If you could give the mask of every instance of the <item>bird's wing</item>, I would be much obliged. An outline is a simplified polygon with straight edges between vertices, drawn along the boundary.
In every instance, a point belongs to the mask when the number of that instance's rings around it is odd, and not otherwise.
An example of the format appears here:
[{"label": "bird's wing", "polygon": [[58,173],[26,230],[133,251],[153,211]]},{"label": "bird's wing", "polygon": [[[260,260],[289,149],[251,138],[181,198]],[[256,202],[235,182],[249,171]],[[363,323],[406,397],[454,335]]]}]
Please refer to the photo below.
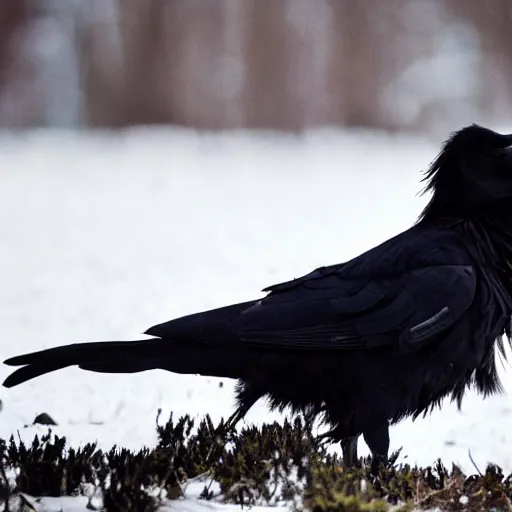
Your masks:
[{"label": "bird's wing", "polygon": [[272,293],[286,291],[296,288],[306,282],[326,277],[333,274],[337,273],[340,269],[346,265],[346,263],[342,263],[333,265],[320,267],[301,277],[291,280],[269,286],[261,290],[264,292],[270,292]]},{"label": "bird's wing", "polygon": [[278,347],[285,349],[330,350],[342,350],[371,348],[399,342],[403,350],[414,350],[431,341],[438,334],[450,328],[467,310],[473,302],[476,286],[476,271],[469,265],[438,265],[408,270],[398,275],[350,277],[341,265],[321,268],[299,279],[268,288],[269,295],[242,313],[239,319],[238,336],[245,344]]}]

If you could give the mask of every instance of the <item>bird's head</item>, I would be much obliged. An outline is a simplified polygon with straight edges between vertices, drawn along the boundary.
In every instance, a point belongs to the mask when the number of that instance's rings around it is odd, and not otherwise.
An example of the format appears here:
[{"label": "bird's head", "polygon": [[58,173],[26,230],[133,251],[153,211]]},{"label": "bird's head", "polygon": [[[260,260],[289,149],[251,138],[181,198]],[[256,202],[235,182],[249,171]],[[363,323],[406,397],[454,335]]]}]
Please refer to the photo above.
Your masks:
[{"label": "bird's head", "polygon": [[503,135],[486,128],[474,124],[452,134],[444,144],[440,152],[427,171],[424,180],[428,182],[425,191],[432,192],[432,198],[422,214],[421,219],[448,217],[453,218],[461,218],[477,215],[481,210],[510,199],[512,215],[512,135]]}]

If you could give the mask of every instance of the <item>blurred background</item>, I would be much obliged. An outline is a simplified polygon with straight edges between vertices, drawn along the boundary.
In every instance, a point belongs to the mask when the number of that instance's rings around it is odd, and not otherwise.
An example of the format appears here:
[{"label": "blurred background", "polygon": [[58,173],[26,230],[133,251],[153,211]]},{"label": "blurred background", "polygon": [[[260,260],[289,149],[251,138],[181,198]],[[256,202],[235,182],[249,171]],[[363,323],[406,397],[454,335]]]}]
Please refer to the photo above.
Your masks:
[{"label": "blurred background", "polygon": [[473,121],[490,124],[506,122],[512,114],[512,1],[504,0],[390,0],[383,2],[364,0],[3,0],[0,9],[0,127],[122,127],[162,123],[211,130],[255,128],[295,131],[318,126],[364,127],[389,131],[444,132]]}]

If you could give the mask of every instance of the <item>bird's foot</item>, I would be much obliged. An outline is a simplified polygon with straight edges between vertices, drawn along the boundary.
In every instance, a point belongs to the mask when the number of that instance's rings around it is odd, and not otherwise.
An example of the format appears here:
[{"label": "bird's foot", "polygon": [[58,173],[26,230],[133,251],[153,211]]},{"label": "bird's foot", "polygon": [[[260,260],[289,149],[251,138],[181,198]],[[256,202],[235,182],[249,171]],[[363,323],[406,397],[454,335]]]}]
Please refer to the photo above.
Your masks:
[{"label": "bird's foot", "polygon": [[370,469],[370,473],[374,476],[378,476],[381,468],[389,466],[388,465],[388,459],[387,455],[379,454],[372,454],[371,464]]}]

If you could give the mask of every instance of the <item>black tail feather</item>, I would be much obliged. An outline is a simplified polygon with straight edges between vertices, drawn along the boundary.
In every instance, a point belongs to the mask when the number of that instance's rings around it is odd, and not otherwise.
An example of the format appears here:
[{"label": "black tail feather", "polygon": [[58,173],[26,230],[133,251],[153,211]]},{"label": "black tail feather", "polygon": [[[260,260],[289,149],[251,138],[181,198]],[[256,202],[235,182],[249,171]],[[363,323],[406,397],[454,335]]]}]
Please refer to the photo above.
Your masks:
[{"label": "black tail feather", "polygon": [[62,364],[58,362],[53,364],[48,363],[35,365],[28,365],[18,369],[6,378],[3,384],[5,387],[10,388],[37,377],[66,367],[71,365]]},{"label": "black tail feather", "polygon": [[182,374],[198,374],[208,376],[230,378],[240,378],[252,356],[252,351],[233,350],[229,347],[212,348],[193,344],[187,345],[179,344],[159,339],[150,339],[130,342],[102,342],[78,344],[63,346],[10,358],[5,363],[11,366],[23,366],[13,372],[2,384],[9,388],[42,375],[71,366],[77,366],[84,370],[101,373],[135,373],[155,369],[160,369]]},{"label": "black tail feather", "polygon": [[238,341],[233,324],[241,312],[257,302],[251,301],[176,319],[150,328],[146,333],[154,337],[145,340],[125,341],[107,341],[70,344],[8,358],[4,363],[10,366],[24,366],[5,379],[4,386],[12,387],[39,376],[65,367],[74,366],[91,371],[103,373],[132,373],[155,369],[161,369],[184,374],[199,374],[218,377],[239,378],[251,357],[251,352],[236,343]]},{"label": "black tail feather", "polygon": [[161,355],[163,340],[157,338],[152,339],[121,342],[96,342],[80,343],[61,346],[21,355],[10,358],[4,361],[4,364],[11,366],[19,366],[31,364],[35,364],[39,365],[51,362],[68,360],[72,361],[67,365],[76,365],[83,361],[96,361],[100,362],[109,359],[110,357],[117,358],[122,354],[123,358],[136,357],[140,357],[142,347],[146,357],[156,356]]},{"label": "black tail feather", "polygon": [[149,369],[155,358],[150,356],[157,351],[157,343],[161,348],[162,340],[158,339],[128,342],[102,342],[84,343],[67,345],[22,355],[7,359],[4,363],[10,366],[23,366],[10,375],[4,382],[4,386],[9,388],[50,372],[71,366],[77,366],[94,371],[101,371],[111,373],[129,373]]}]

